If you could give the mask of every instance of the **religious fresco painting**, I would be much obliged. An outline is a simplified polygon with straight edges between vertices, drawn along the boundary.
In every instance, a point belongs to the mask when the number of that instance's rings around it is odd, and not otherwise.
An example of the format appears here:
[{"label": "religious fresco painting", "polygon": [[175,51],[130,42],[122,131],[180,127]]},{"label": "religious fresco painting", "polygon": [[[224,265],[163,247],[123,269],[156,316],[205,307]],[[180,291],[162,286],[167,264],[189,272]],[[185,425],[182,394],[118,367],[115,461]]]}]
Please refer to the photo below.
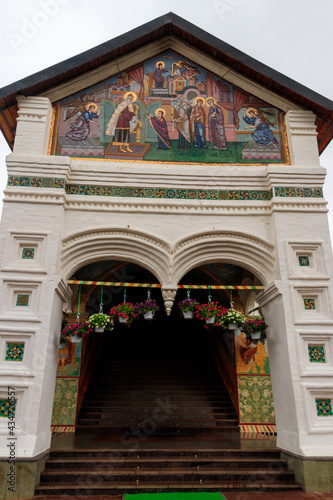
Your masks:
[{"label": "religious fresco painting", "polygon": [[249,164],[286,163],[286,148],[283,130],[283,112],[227,82],[176,53],[169,50],[132,69],[123,72],[57,103],[56,114],[51,154],[81,158],[101,158],[113,160],[191,163],[232,163]]}]

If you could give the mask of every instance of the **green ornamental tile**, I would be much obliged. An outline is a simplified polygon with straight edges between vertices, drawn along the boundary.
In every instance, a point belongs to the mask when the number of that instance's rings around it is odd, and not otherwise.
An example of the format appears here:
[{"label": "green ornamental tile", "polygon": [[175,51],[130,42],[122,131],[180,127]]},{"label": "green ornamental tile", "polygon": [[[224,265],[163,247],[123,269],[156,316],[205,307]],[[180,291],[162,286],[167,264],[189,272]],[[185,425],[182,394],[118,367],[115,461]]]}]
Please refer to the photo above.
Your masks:
[{"label": "green ornamental tile", "polygon": [[166,189],[166,198],[167,198],[171,199],[176,198],[176,190],[172,189],[168,189],[167,191]]},{"label": "green ornamental tile", "polygon": [[24,295],[19,294],[17,295],[16,306],[28,306],[29,302],[29,296],[28,294]]},{"label": "green ornamental tile", "polygon": [[86,185],[81,185],[80,188],[80,192],[79,190],[80,195],[89,195],[90,193],[90,186]]},{"label": "green ornamental tile", "polygon": [[186,190],[177,190],[176,195],[178,200],[179,199],[186,199]]},{"label": "green ornamental tile", "polygon": [[18,186],[19,184],[19,177],[17,176],[9,176],[8,179],[7,185],[10,186]]},{"label": "green ornamental tile", "polygon": [[54,186],[54,179],[52,178],[42,178],[42,187],[51,188]]},{"label": "green ornamental tile", "polygon": [[318,416],[333,416],[332,407],[332,403],[331,399],[316,399],[316,403],[317,413]]},{"label": "green ornamental tile", "polygon": [[8,361],[17,361],[21,362],[23,360],[24,348],[25,344],[23,343],[7,343],[6,354],[5,360]]},{"label": "green ornamental tile", "polygon": [[162,189],[156,189],[155,192],[155,197],[158,198],[165,198],[166,194],[166,190]]},{"label": "green ornamental tile", "polygon": [[312,197],[312,189],[310,188],[304,188],[303,193],[304,191],[304,197]]},{"label": "green ornamental tile", "polygon": [[145,197],[148,198],[154,198],[154,189],[145,189]]},{"label": "green ornamental tile", "polygon": [[309,298],[305,298],[304,301],[304,306],[306,310],[316,310],[315,299]]},{"label": "green ornamental tile", "polygon": [[7,418],[13,416],[14,418],[15,414],[15,407],[16,401],[10,401],[6,399],[0,399],[0,417]]},{"label": "green ornamental tile", "polygon": [[37,177],[33,177],[35,178],[32,178],[30,183],[31,187],[41,187],[43,186],[43,182],[42,178]]},{"label": "green ornamental tile", "polygon": [[324,346],[312,346],[308,345],[309,356],[310,362],[315,363],[326,363],[325,356]]},{"label": "green ornamental tile", "polygon": [[302,267],[310,266],[310,260],[308,256],[298,256],[299,264]]},{"label": "green ornamental tile", "polygon": [[34,259],[35,248],[23,248],[22,253],[22,259]]},{"label": "green ornamental tile", "polygon": [[239,200],[240,198],[240,191],[229,191],[229,199],[232,200]]}]

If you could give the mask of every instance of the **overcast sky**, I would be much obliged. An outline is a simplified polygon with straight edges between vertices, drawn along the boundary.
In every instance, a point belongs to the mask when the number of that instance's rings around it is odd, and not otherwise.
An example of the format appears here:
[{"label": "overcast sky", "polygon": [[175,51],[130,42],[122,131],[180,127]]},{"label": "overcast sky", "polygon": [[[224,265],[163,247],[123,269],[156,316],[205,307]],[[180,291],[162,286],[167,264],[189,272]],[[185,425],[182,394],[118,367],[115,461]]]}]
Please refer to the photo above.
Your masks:
[{"label": "overcast sky", "polygon": [[[333,100],[332,70],[333,39],[332,34],[333,0],[169,0],[165,2],[146,0],[109,1],[101,0],[2,0],[2,25],[0,35],[0,48],[1,62],[0,87],[4,86],[91,48],[171,11],[260,61],[327,97]],[[329,215],[331,231],[333,235],[333,141],[321,156],[321,163],[328,171],[324,193],[331,211]],[[0,133],[0,194],[6,186],[5,156],[9,153],[9,148]]]}]

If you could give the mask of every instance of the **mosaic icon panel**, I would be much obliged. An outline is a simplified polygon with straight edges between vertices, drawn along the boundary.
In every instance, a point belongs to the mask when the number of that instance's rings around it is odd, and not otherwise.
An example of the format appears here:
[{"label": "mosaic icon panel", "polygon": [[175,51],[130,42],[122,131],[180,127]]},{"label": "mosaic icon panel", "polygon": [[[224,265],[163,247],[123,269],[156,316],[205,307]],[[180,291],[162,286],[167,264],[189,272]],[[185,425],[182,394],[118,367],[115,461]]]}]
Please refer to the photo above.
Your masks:
[{"label": "mosaic icon panel", "polygon": [[316,399],[316,403],[317,413],[318,416],[333,416],[332,406],[332,402],[331,399]]},{"label": "mosaic icon panel", "polygon": [[16,306],[25,307],[27,307],[29,304],[29,296],[28,294],[24,295],[19,294],[17,295]]},{"label": "mosaic icon panel", "polygon": [[284,126],[284,113],[266,102],[235,87],[229,82],[184,58],[172,50],[168,50],[138,65],[135,70],[129,69],[122,72],[66,98],[57,103],[55,125],[50,153],[54,155],[67,156],[74,158],[102,158],[119,161],[189,164],[249,164],[290,163]]},{"label": "mosaic icon panel", "polygon": [[310,265],[310,260],[308,256],[298,256],[299,264],[302,267],[309,267]]},{"label": "mosaic icon panel", "polygon": [[8,361],[17,361],[21,362],[23,359],[25,343],[7,343],[6,354],[5,360]]},{"label": "mosaic icon panel", "polygon": [[315,299],[309,298],[304,298],[304,304],[305,310],[315,310],[316,308]]},{"label": "mosaic icon panel", "polygon": [[22,259],[34,259],[35,249],[33,248],[23,248],[22,253]]}]

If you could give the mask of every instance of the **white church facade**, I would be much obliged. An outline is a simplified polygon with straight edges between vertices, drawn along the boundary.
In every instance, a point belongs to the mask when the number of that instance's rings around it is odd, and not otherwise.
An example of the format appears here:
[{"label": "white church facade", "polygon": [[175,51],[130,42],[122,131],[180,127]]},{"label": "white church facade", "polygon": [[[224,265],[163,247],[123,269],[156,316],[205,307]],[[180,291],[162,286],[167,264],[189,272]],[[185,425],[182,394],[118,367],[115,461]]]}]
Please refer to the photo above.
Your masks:
[{"label": "white church facade", "polygon": [[[184,298],[178,286],[190,284],[193,298],[201,276],[211,285],[226,285],[223,298],[232,300],[244,315],[256,307],[268,325],[266,350],[255,349],[250,359],[240,347],[241,337],[224,367],[231,370],[229,392],[240,426],[268,426],[276,435],[276,444],[295,473],[296,480],[307,491],[333,491],[329,480],[333,467],[333,260],[323,188],[325,174],[319,156],[332,138],[333,103],[257,62],[250,58],[170,13],[98,48],[0,90],[1,129],[13,151],[6,158],[8,177],[0,229],[1,281],[0,320],[0,456],[1,498],[30,498],[49,455],[52,432],[63,430],[75,436],[87,379],[84,362],[76,374],[72,360],[82,358],[88,368],[95,339],[84,340],[80,356],[74,349],[63,373],[59,364],[59,339],[63,314],[87,313],[101,282],[149,282],[160,302],[165,323],[176,314],[178,300]],[[260,403],[264,407],[264,391],[270,391],[272,414],[245,400],[244,386],[250,393],[250,375],[257,385]],[[16,493],[11,492],[5,475],[15,470]],[[127,269],[122,279],[110,279],[110,269]],[[312,477],[322,466],[327,471],[317,484]],[[73,419],[66,421],[72,403],[66,400],[66,390],[74,402]],[[9,442],[12,447],[16,466],[11,470]],[[11,404],[15,400],[14,418],[9,420]],[[114,290],[111,305],[121,301]]]}]

